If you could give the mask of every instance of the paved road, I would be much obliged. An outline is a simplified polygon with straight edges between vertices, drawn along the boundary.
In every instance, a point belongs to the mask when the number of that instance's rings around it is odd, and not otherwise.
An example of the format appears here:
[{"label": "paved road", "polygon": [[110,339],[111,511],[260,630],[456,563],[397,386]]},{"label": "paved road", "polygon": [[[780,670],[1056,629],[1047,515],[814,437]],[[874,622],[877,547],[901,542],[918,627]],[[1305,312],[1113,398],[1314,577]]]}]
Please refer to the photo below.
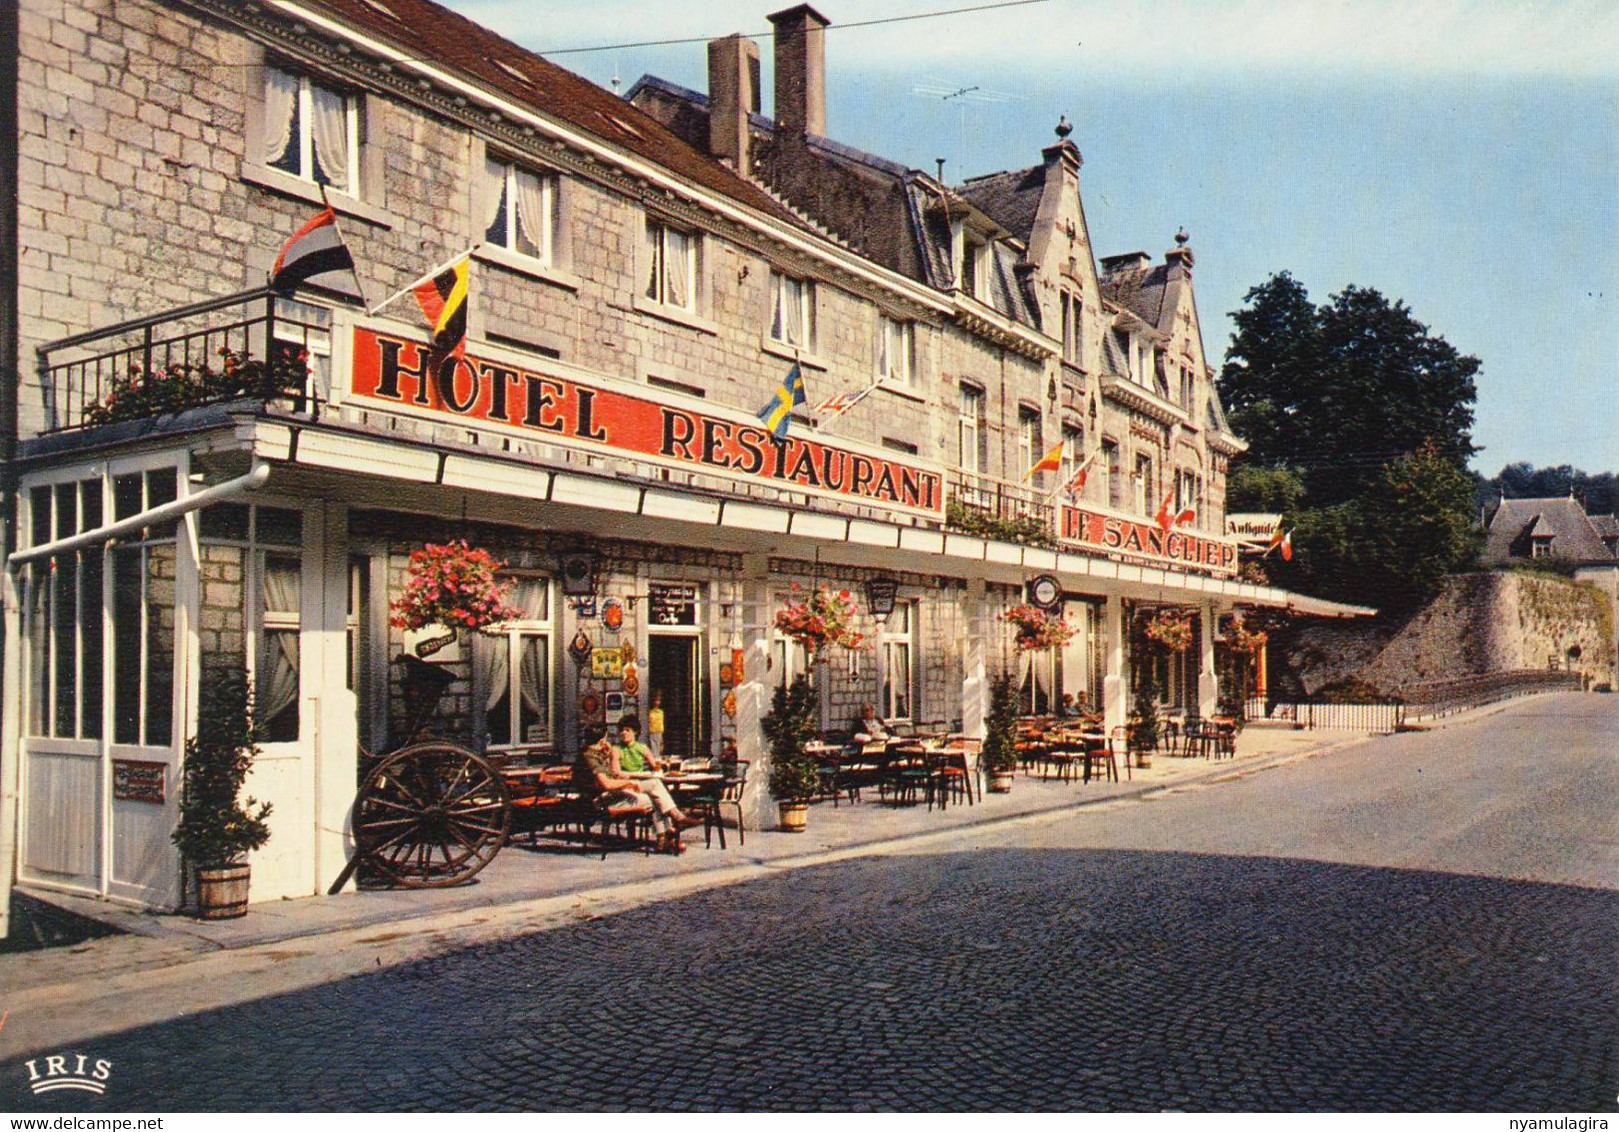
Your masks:
[{"label": "paved road", "polygon": [[997,832],[967,831],[958,850],[859,860],[814,868],[86,1043],[86,1051],[114,1062],[114,1083],[102,1102],[78,1093],[29,1098],[18,1065],[0,1068],[0,1107],[441,1109],[523,1108],[1413,1110],[1614,1111],[1619,1097],[1615,929],[1619,927],[1619,696],[1540,697],[1478,724],[1382,741],[1208,787]]}]

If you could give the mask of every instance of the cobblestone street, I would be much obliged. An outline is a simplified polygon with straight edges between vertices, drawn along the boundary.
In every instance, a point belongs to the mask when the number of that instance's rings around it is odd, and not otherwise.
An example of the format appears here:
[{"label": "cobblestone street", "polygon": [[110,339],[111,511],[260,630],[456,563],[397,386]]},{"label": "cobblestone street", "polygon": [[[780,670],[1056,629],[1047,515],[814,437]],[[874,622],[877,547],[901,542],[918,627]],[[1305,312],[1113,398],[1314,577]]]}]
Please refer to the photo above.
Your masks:
[{"label": "cobblestone street", "polygon": [[[1452,732],[1400,737],[1213,787],[983,836],[965,829],[958,849],[829,864],[85,1043],[84,1050],[114,1062],[108,1109],[480,1109],[511,1108],[1417,1110],[1613,1111],[1616,1093],[1614,932],[1619,902],[1611,881],[1614,699],[1569,697],[1569,713],[1528,718],[1521,709]],[[82,1095],[28,1098],[22,1066],[5,1067],[5,1107],[85,1108]],[[1517,736],[1528,726],[1546,740],[1528,764]],[[1406,845],[1428,841],[1434,866],[1414,866]],[[1462,870],[1446,854],[1457,846],[1482,846]],[[1495,803],[1476,809],[1468,792],[1483,782]],[[1609,876],[1601,887],[1581,878],[1581,869]]]}]

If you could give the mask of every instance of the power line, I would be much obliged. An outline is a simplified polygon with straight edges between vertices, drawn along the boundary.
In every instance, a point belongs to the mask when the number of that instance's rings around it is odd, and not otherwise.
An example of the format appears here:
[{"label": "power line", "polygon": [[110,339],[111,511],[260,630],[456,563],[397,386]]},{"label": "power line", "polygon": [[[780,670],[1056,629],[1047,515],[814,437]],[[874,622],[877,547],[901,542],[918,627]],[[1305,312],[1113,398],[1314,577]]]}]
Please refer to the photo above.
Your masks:
[{"label": "power line", "polygon": [[[828,31],[912,21],[962,14],[1045,3],[1049,0],[1003,0],[1001,2],[930,12],[836,24],[829,26]],[[707,42],[714,36],[697,36],[584,47],[552,49],[534,48],[537,55],[548,56]],[[774,38],[774,30],[750,33],[749,38]]]}]

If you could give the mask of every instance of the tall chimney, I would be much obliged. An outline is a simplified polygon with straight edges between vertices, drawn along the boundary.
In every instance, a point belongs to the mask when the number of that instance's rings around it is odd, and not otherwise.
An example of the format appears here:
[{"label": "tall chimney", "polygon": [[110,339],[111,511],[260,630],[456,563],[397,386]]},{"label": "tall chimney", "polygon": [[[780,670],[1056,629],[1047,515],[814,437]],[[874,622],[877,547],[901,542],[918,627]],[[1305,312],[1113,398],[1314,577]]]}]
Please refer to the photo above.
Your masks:
[{"label": "tall chimney", "polygon": [[750,39],[734,34],[708,43],[709,121],[709,149],[713,155],[729,162],[738,173],[745,175],[749,172],[750,148],[749,115],[759,111],[760,59],[758,45]]},{"label": "tall chimney", "polygon": [[825,65],[824,32],[831,22],[807,4],[801,4],[768,16],[775,29],[775,99],[774,112],[778,140],[794,140],[808,134],[824,136],[826,131],[825,110]]}]

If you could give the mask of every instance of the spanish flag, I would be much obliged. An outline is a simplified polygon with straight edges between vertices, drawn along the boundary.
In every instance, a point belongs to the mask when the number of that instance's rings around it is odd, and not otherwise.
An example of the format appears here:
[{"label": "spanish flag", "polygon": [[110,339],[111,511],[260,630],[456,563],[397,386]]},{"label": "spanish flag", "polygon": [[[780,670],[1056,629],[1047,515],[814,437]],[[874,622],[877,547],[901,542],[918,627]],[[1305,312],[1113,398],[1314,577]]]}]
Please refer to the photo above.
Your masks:
[{"label": "spanish flag", "polygon": [[807,402],[804,380],[799,365],[794,363],[783,382],[779,385],[771,401],[758,412],[757,416],[778,442],[785,440],[788,434],[793,409]]},{"label": "spanish flag", "polygon": [[410,288],[433,330],[432,349],[438,357],[460,356],[465,347],[469,280],[470,276],[470,255],[464,255],[443,269],[424,277]]},{"label": "spanish flag", "polygon": [[1023,476],[1024,482],[1030,479],[1036,474],[1042,472],[1055,472],[1060,470],[1062,455],[1066,442],[1066,437],[1050,449]]}]

